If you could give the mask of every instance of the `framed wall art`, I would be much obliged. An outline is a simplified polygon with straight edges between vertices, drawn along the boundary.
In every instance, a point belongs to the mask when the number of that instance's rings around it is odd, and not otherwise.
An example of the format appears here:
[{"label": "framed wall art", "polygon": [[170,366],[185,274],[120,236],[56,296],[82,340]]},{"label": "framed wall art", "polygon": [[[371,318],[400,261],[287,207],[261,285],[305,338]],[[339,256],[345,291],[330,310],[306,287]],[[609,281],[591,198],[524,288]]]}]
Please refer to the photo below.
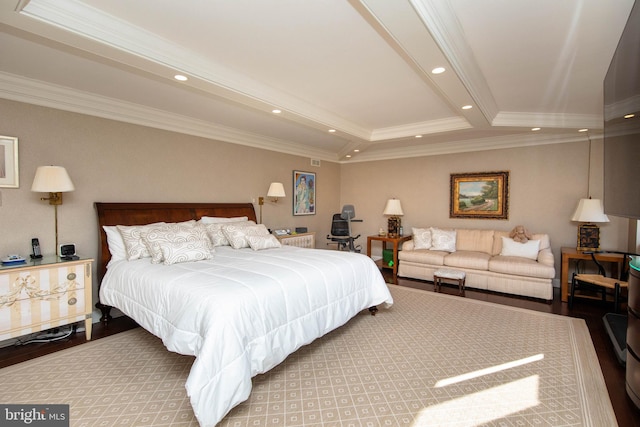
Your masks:
[{"label": "framed wall art", "polygon": [[501,219],[508,219],[509,171],[504,171],[493,172],[451,174],[450,183],[450,218]]},{"label": "framed wall art", "polygon": [[18,138],[5,136],[0,136],[0,187],[9,188],[19,188],[19,174],[18,151]]},{"label": "framed wall art", "polygon": [[314,215],[316,212],[316,177],[315,173],[299,171],[293,170],[293,215]]}]

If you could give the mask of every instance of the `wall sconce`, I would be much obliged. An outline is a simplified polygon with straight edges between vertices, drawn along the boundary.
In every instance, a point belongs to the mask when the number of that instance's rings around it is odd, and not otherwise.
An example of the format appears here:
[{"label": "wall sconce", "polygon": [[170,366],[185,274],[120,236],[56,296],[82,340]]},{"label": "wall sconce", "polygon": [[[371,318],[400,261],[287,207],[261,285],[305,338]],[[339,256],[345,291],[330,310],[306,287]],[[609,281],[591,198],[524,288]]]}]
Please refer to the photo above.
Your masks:
[{"label": "wall sconce", "polygon": [[[279,182],[272,182],[269,187],[267,194],[267,197],[269,197],[273,203],[277,203],[279,198],[286,196],[283,184]],[[262,223],[262,207],[264,204],[264,197],[260,196],[258,200],[260,208],[260,223]]]},{"label": "wall sconce", "polygon": [[41,198],[41,200],[48,200],[50,205],[54,205],[55,235],[55,251],[57,254],[58,248],[58,223],[57,206],[63,204],[62,192],[67,192],[74,191],[75,188],[65,168],[60,166],[41,166],[37,168],[31,190],[34,192],[49,192],[49,198]]},{"label": "wall sconce", "polygon": [[394,238],[398,236],[401,228],[401,221],[400,216],[403,216],[403,212],[400,201],[397,199],[389,199],[386,204],[383,215],[389,216],[388,223],[388,237]]}]

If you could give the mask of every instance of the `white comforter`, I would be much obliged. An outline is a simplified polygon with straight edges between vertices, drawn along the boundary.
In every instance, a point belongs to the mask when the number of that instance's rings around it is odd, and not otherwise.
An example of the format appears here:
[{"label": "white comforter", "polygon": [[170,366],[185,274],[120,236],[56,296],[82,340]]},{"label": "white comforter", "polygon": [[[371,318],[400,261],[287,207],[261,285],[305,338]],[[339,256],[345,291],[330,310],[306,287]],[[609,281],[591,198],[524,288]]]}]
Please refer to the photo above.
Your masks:
[{"label": "white comforter", "polygon": [[280,248],[258,251],[217,247],[213,260],[170,265],[151,264],[150,259],[112,262],[101,284],[100,299],[102,303],[119,309],[149,331],[161,338],[168,349],[177,353],[197,356],[185,385],[196,416],[202,426],[214,426],[235,406],[248,398],[252,385],[251,378],[276,366],[295,350],[345,323],[363,309],[384,303],[392,304],[392,297],[377,267],[369,257],[360,254],[326,250],[306,249],[284,246]]}]

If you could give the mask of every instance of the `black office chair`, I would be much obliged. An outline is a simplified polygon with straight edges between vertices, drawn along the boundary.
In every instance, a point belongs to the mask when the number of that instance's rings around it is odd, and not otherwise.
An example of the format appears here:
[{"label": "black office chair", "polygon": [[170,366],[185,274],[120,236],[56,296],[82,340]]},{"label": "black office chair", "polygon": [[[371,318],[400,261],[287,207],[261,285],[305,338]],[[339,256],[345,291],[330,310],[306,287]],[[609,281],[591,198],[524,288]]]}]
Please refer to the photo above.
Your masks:
[{"label": "black office chair", "polygon": [[354,219],[355,215],[355,209],[353,205],[344,205],[341,213],[334,214],[332,219],[331,234],[327,235],[327,239],[331,241],[326,245],[336,244],[338,250],[354,252],[361,252],[361,246],[355,244],[355,240],[361,236],[359,235],[353,236],[351,232],[351,222],[362,222],[362,220]]}]

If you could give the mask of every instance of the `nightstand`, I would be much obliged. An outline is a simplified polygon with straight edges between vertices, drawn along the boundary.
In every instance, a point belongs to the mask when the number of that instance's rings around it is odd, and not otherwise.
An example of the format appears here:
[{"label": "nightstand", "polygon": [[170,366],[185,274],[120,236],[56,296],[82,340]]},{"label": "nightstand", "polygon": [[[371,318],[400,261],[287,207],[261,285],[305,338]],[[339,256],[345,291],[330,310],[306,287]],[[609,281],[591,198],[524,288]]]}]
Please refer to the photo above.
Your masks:
[{"label": "nightstand", "polygon": [[315,248],[315,232],[308,232],[306,233],[302,233],[287,235],[283,235],[279,236],[274,234],[274,235],[280,242],[283,245],[293,246],[305,248]]},{"label": "nightstand", "polygon": [[62,261],[56,256],[48,256],[35,260],[29,260],[22,264],[14,265],[3,265],[0,269],[0,341],[81,321],[85,321],[85,333],[87,341],[91,339],[92,319],[92,259],[82,259],[71,261]]}]

